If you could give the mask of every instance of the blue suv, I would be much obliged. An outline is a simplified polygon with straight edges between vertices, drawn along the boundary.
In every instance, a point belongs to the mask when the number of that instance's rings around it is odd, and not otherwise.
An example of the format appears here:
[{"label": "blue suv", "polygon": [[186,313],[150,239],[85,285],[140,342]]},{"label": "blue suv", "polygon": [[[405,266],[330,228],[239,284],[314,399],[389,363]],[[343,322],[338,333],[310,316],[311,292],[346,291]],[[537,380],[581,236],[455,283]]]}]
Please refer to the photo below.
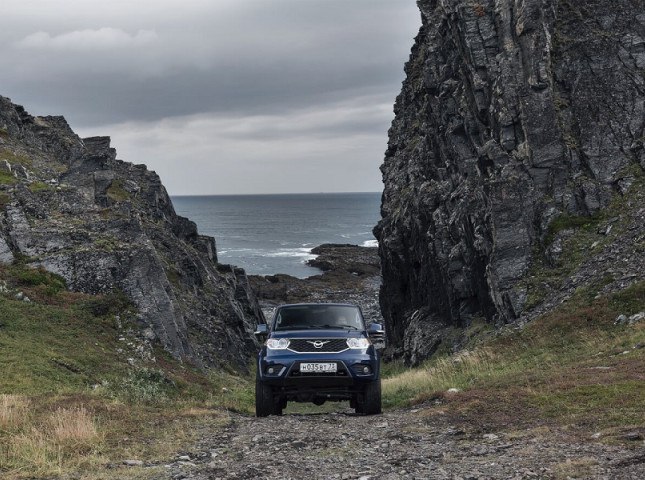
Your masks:
[{"label": "blue suv", "polygon": [[312,402],[318,406],[328,401],[339,401],[348,400],[357,413],[381,414],[380,349],[384,347],[385,334],[380,323],[366,327],[360,307],[349,304],[332,304],[310,303],[283,305],[277,308],[270,324],[259,324],[255,335],[264,341],[257,360],[256,394],[256,416],[281,415],[288,402]]}]

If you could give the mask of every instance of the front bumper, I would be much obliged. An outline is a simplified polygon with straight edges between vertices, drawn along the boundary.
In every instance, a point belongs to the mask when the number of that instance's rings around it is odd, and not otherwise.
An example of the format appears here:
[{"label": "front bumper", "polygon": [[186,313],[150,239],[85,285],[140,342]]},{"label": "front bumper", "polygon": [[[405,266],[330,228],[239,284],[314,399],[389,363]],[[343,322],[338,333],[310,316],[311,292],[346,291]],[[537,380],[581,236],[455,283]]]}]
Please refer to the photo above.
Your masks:
[{"label": "front bumper", "polygon": [[[377,380],[380,374],[380,361],[378,353],[371,346],[369,349],[356,351],[348,350],[344,352],[331,354],[317,353],[295,354],[289,351],[267,351],[264,347],[258,358],[258,377],[261,382],[273,387],[274,393],[281,394],[288,399],[305,399],[313,397],[320,397],[328,399],[348,399],[361,392],[367,383]],[[337,373],[305,373],[300,371],[300,363],[337,363]],[[274,373],[268,373],[272,368]]]}]

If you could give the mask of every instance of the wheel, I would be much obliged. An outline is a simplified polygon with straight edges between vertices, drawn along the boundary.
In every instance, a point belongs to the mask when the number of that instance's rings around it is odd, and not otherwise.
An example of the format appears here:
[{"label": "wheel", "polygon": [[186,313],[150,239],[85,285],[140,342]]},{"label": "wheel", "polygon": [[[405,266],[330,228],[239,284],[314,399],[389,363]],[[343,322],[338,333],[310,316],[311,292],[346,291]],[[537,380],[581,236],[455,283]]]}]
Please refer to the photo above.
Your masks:
[{"label": "wheel", "polygon": [[355,408],[356,413],[362,413],[369,415],[379,414],[382,412],[381,389],[381,383],[380,379],[368,384],[365,388],[362,402],[357,403],[356,410]]},{"label": "wheel", "polygon": [[283,413],[283,411],[286,407],[287,403],[286,399],[274,398],[274,410],[273,414],[276,415],[281,416]]},{"label": "wheel", "polygon": [[363,404],[359,399],[358,395],[351,398],[350,403],[350,408],[354,409],[355,413],[360,414],[364,413],[363,410]]},{"label": "wheel", "polygon": [[255,394],[256,417],[265,417],[272,414],[281,414],[283,409],[277,409],[274,399],[271,387],[262,383],[259,378],[256,379]]}]

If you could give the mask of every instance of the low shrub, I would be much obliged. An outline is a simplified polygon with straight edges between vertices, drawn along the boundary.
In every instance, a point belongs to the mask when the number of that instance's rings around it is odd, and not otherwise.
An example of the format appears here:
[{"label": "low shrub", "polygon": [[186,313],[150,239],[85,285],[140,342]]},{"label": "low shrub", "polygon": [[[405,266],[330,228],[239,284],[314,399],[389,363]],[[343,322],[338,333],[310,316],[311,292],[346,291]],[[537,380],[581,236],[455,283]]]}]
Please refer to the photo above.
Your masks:
[{"label": "low shrub", "polygon": [[165,375],[162,370],[144,367],[130,371],[126,377],[119,383],[113,385],[112,389],[114,396],[130,402],[137,403],[157,404],[167,401],[177,390],[175,383]]},{"label": "low shrub", "polygon": [[85,306],[86,310],[96,317],[101,317],[109,315],[116,315],[133,308],[133,305],[131,301],[123,291],[119,290],[115,290],[107,294],[101,295],[97,295],[85,302]]}]

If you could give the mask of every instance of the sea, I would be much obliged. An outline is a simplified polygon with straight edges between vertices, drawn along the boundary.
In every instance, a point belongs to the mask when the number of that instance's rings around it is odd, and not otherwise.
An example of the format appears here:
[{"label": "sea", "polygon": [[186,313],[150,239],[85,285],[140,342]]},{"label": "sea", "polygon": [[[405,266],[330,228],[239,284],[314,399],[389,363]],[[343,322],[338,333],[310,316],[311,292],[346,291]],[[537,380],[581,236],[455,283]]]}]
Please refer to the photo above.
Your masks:
[{"label": "sea", "polygon": [[364,246],[378,246],[371,231],[380,218],[380,193],[317,193],[313,194],[223,195],[207,196],[173,196],[172,200],[177,213],[196,222],[200,233],[215,237],[219,262],[233,264],[244,268],[248,274],[269,275],[284,273],[300,278],[304,278],[321,273],[318,269],[306,265],[306,261],[316,257],[310,252],[313,247],[326,243],[346,243]]}]

